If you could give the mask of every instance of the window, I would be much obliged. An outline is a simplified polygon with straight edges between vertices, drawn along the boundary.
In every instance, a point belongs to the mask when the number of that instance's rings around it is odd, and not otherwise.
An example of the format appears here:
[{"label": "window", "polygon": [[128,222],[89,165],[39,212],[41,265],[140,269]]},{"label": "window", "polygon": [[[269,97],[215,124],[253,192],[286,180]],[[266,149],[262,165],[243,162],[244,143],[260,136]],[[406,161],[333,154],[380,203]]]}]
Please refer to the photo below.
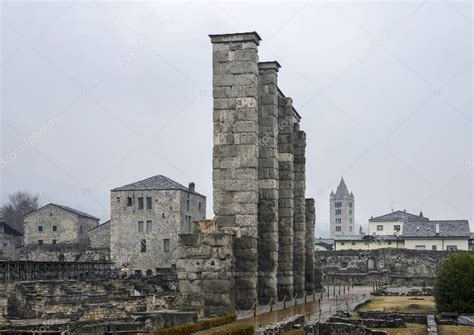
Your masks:
[{"label": "window", "polygon": [[144,209],[144,198],[142,197],[138,197],[138,209]]},{"label": "window", "polygon": [[164,220],[165,216],[165,213],[162,213],[162,217]]},{"label": "window", "polygon": [[164,252],[170,252],[170,239],[164,239],[163,242],[163,248]]},{"label": "window", "polygon": [[352,210],[349,210],[349,214],[352,215]]},{"label": "window", "polygon": [[337,232],[340,232],[341,230],[341,226],[337,226],[335,227]]},{"label": "window", "polygon": [[42,246],[43,244],[43,240],[38,240],[38,246]]},{"label": "window", "polygon": [[187,211],[191,210],[190,209],[190,203],[188,198],[186,205]]},{"label": "window", "polygon": [[57,244],[57,240],[55,239],[53,239],[52,242],[53,245],[56,245]]},{"label": "window", "polygon": [[44,226],[40,225],[38,227],[38,232],[43,232],[43,227]]},{"label": "window", "polygon": [[120,197],[115,198],[117,199],[117,202],[120,202]]},{"label": "window", "polygon": [[349,202],[349,207],[352,208],[353,207],[353,203],[351,202]]},{"label": "window", "polygon": [[3,244],[5,247],[9,247],[11,243],[11,239],[9,238],[5,238],[3,242]]},{"label": "window", "polygon": [[132,197],[127,197],[127,206],[132,206],[133,202],[132,201]]},{"label": "window", "polygon": [[146,231],[147,233],[151,233],[152,231],[152,221],[150,220],[148,221],[146,221]]},{"label": "window", "polygon": [[147,244],[145,239],[142,239],[140,245],[141,249],[141,253],[145,253],[146,251]]},{"label": "window", "polygon": [[202,206],[201,202],[198,202],[198,210],[201,210]]},{"label": "window", "polygon": [[432,250],[436,251],[437,250],[437,246],[436,245],[432,245]]},{"label": "window", "polygon": [[81,228],[79,230],[81,234],[83,231],[83,226],[78,227]]},{"label": "window", "polygon": [[353,245],[356,245],[356,241],[351,241],[352,246]]},{"label": "window", "polygon": [[351,219],[350,217],[349,221],[352,225],[353,220],[352,222],[352,217]]},{"label": "window", "polygon": [[52,217],[52,213],[50,211],[49,215],[50,213],[50,217]]},{"label": "window", "polygon": [[390,241],[388,241],[388,245],[391,245],[392,242]]},{"label": "window", "polygon": [[394,230],[394,231],[399,232],[401,230],[401,226],[399,225],[395,225],[393,226]]},{"label": "window", "polygon": [[345,245],[345,242],[341,241],[341,245]]},{"label": "window", "polygon": [[352,232],[352,226],[349,226],[349,231]]},{"label": "window", "polygon": [[336,215],[341,215],[341,209],[336,209],[335,212]]},{"label": "window", "polygon": [[425,250],[426,246],[425,248],[425,245],[416,245],[415,248],[417,250]]},{"label": "window", "polygon": [[377,231],[383,231],[384,229],[383,230],[383,225],[377,225],[376,227]]},{"label": "window", "polygon": [[455,245],[447,245],[447,249],[445,250],[450,251],[455,251],[457,250],[457,246]]},{"label": "window", "polygon": [[147,209],[152,209],[152,198],[150,197],[146,197],[146,203]]},{"label": "window", "polygon": [[336,224],[341,224],[341,218],[336,218]]},{"label": "window", "polygon": [[138,221],[138,231],[139,233],[143,233],[144,231],[144,221]]},{"label": "window", "polygon": [[342,202],[335,202],[335,207],[338,208],[342,207]]},{"label": "window", "polygon": [[55,225],[52,226],[52,231],[55,232],[57,231],[57,226]]}]

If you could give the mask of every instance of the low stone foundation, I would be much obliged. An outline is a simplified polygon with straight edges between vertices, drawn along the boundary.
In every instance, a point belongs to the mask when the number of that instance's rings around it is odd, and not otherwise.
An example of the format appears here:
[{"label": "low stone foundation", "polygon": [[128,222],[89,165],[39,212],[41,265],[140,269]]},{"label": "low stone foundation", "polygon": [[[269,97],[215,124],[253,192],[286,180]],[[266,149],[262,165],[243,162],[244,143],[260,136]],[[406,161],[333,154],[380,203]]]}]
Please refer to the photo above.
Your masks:
[{"label": "low stone foundation", "polygon": [[383,312],[368,311],[370,312],[357,311],[361,319],[378,319],[385,320],[394,319],[401,320],[406,323],[426,324],[427,320],[427,316],[423,314],[405,313]]},{"label": "low stone foundation", "polygon": [[309,334],[318,335],[389,335],[387,332],[378,330],[372,330],[364,326],[360,325],[356,325],[345,323],[316,322],[310,322],[304,327],[304,331],[305,335],[311,335]]}]

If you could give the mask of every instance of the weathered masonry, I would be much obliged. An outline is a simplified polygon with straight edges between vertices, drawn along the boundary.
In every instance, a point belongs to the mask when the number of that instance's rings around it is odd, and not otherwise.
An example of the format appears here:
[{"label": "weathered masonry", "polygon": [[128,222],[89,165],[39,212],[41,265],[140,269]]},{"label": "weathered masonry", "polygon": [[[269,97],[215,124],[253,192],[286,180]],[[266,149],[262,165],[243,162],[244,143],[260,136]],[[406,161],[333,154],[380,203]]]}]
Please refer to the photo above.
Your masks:
[{"label": "weathered masonry", "polygon": [[[111,260],[118,266],[126,266],[135,274],[150,275],[158,272],[160,268],[170,268],[176,263],[176,251],[178,234],[190,232],[194,221],[205,219],[206,197],[195,191],[195,183],[189,183],[189,188],[165,176],[158,175],[137,182],[116,188],[111,191],[111,221],[109,225],[110,252]],[[92,242],[96,243],[96,236],[92,235]]]},{"label": "weathered masonry", "polygon": [[[179,241],[178,274],[186,280],[186,285],[181,287],[181,291],[195,296],[211,315],[209,296],[222,297],[217,305],[229,305],[234,303],[240,308],[249,308],[257,301],[263,305],[272,300],[290,299],[296,295],[300,297],[315,288],[313,245],[315,217],[314,200],[305,198],[305,159],[306,133],[300,129],[300,116],[293,107],[292,99],[284,95],[278,86],[279,62],[259,62],[258,49],[261,39],[256,32],[234,34],[210,35],[213,51],[213,119],[214,125],[213,174],[214,206],[216,230],[212,232],[201,231],[181,236]],[[232,245],[231,251],[225,250],[225,261],[231,260],[232,264],[227,264],[225,274],[215,286],[205,280],[213,277],[212,266],[223,261],[213,261],[213,255],[199,249],[199,244],[189,241],[209,241],[209,245],[225,237]],[[209,266],[205,272],[197,271],[191,275],[186,273],[186,268],[203,266],[203,258]],[[213,287],[230,289],[213,292]],[[230,282],[225,284],[221,280]]]}]

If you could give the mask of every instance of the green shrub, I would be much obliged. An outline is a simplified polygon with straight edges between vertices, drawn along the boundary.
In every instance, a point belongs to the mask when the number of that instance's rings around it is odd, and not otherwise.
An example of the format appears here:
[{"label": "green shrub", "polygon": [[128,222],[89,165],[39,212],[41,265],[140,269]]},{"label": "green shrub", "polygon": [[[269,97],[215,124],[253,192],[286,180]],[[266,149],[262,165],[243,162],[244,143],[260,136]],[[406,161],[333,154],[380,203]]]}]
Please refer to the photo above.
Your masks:
[{"label": "green shrub", "polygon": [[256,329],[252,326],[244,325],[234,325],[236,326],[231,326],[226,328],[225,330],[213,332],[212,335],[253,335]]},{"label": "green shrub", "polygon": [[439,312],[474,313],[474,254],[464,252],[451,255],[444,261],[440,267],[436,276],[434,290],[435,301]]},{"label": "green shrub", "polygon": [[206,320],[202,320],[197,322],[193,324],[189,324],[168,328],[162,329],[155,332],[155,335],[185,335],[221,326],[236,321],[236,315],[228,315],[224,316]]}]

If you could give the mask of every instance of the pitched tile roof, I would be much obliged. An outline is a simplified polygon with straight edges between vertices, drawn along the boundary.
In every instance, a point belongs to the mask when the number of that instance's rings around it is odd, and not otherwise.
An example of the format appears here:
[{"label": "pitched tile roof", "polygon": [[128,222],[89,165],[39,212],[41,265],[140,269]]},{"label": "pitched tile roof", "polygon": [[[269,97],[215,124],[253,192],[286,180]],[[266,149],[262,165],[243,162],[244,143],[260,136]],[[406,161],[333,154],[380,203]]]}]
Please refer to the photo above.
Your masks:
[{"label": "pitched tile roof", "polygon": [[[127,191],[150,190],[180,190],[190,192],[189,188],[165,176],[161,175],[157,175],[152,177],[136,182],[112,189],[112,191]],[[191,193],[197,194],[202,196],[204,196],[192,190]]]},{"label": "pitched tile roof", "polygon": [[339,185],[338,186],[335,195],[336,198],[341,198],[344,196],[353,196],[351,192],[350,194],[343,178],[342,177]]},{"label": "pitched tile roof", "polygon": [[94,219],[98,220],[100,219],[96,217],[87,213],[83,212],[67,206],[56,204],[52,203],[52,205],[59,207],[65,210],[75,214],[79,216]]},{"label": "pitched tile roof", "polygon": [[[409,221],[404,224],[403,233],[403,238],[421,238],[444,237],[460,237],[469,238],[471,235],[468,220],[443,220],[441,221]],[[439,225],[439,234],[436,233],[436,226]]]},{"label": "pitched tile roof", "polygon": [[92,218],[90,219],[100,220],[100,219],[92,215],[75,209],[67,206],[53,203],[50,203],[33,211],[24,215],[24,217],[28,216],[48,206],[54,206],[60,208],[69,212],[77,215],[81,217]]},{"label": "pitched tile roof", "polygon": [[369,219],[369,222],[378,221],[395,221],[399,220],[406,221],[412,221],[419,220],[428,221],[429,219],[423,216],[422,212],[421,211],[419,215],[412,214],[405,211],[401,211],[399,210],[394,212],[383,215]]},{"label": "pitched tile roof", "polygon": [[4,219],[0,217],[0,226],[1,224],[4,228],[4,232],[7,234],[19,236],[22,236],[23,234],[15,228],[9,224],[6,223]]}]

